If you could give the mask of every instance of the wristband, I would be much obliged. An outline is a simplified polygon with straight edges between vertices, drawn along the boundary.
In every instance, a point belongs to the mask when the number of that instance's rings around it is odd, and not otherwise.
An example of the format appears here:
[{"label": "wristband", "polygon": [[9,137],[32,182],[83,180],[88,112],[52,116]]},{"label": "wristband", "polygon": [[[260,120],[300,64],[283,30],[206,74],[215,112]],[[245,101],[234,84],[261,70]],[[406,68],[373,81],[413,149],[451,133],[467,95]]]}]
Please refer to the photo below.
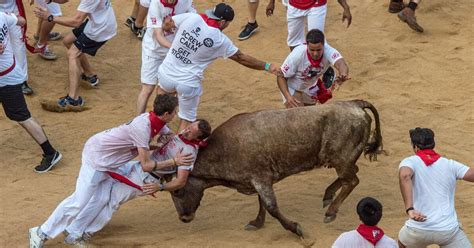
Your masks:
[{"label": "wristband", "polygon": [[412,207],[410,207],[406,209],[406,213],[407,215],[409,211],[414,210],[414,208]]},{"label": "wristband", "polygon": [[265,66],[264,70],[265,68],[265,71],[269,71],[271,64],[270,63],[266,63]]},{"label": "wristband", "polygon": [[173,162],[173,166],[176,167],[177,165],[176,161],[175,160],[173,156],[172,158]]}]

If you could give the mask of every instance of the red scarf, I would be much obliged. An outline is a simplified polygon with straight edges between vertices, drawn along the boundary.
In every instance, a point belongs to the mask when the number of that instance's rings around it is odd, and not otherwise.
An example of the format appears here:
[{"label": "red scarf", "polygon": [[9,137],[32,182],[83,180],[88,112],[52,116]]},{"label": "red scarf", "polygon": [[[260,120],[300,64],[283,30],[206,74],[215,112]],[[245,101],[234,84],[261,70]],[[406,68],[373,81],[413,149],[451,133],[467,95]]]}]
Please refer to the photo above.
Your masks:
[{"label": "red scarf", "polygon": [[416,155],[420,157],[422,159],[426,166],[429,166],[436,162],[441,156],[431,149],[425,149],[423,150],[418,150],[416,153]]},{"label": "red scarf", "polygon": [[149,114],[149,118],[151,126],[151,138],[155,137],[166,124],[167,123],[163,121],[152,111],[150,111]]},{"label": "red scarf", "polygon": [[[130,180],[126,177],[120,174],[114,172],[108,171],[106,172],[114,179],[120,182],[130,186],[138,190],[143,191],[142,187],[136,184]],[[151,196],[156,197],[154,194],[151,194]]]},{"label": "red scarf", "polygon": [[358,228],[356,229],[359,234],[365,239],[371,243],[375,246],[378,241],[384,236],[384,231],[376,226],[368,226],[364,224],[360,224]]},{"label": "red scarf", "polygon": [[195,148],[205,147],[207,146],[207,142],[203,140],[189,140],[185,138],[182,134],[179,134],[178,136],[185,144],[193,146]]},{"label": "red scarf", "polygon": [[320,59],[314,60],[312,57],[309,52],[309,50],[307,47],[307,56],[310,63],[312,67],[316,68],[319,67],[321,62],[323,58],[323,54]]},{"label": "red scarf", "polygon": [[174,16],[175,14],[175,6],[177,5],[178,1],[179,0],[177,0],[172,4],[168,3],[167,0],[160,0],[161,4],[162,3],[164,7],[171,8],[172,10],[171,16]]},{"label": "red scarf", "polygon": [[[35,48],[32,46],[28,44],[26,33],[27,29],[27,25],[25,22],[25,24],[22,28],[22,39],[25,43],[25,45],[27,49],[30,53],[37,53],[41,52],[42,49],[39,49],[39,51],[35,51]],[[22,0],[15,0],[19,13],[20,16],[26,19],[26,16],[24,6]],[[44,46],[44,50],[45,48],[47,46]]]},{"label": "red scarf", "polygon": [[205,14],[200,14],[200,16],[201,16],[208,26],[213,27],[219,29],[219,25],[218,21],[210,18]]}]

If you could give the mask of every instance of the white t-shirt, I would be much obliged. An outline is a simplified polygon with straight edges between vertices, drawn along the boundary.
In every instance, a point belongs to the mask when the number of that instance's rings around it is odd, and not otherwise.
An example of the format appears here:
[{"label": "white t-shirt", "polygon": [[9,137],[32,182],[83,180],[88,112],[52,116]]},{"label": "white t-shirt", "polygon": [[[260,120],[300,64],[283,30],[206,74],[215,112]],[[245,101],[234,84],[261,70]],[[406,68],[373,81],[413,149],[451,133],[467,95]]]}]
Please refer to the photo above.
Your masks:
[{"label": "white t-shirt", "polygon": [[88,38],[97,42],[101,42],[106,41],[110,39],[116,35],[117,25],[115,15],[110,0],[81,0],[77,10],[83,12],[88,13],[89,22],[85,25],[84,33]]},{"label": "white t-shirt", "polygon": [[[114,128],[106,130],[94,135],[86,142],[83,153],[83,157],[89,161],[82,161],[89,164],[95,169],[99,171],[105,171],[117,169],[139,155],[137,148],[144,148],[149,149],[149,144],[151,140],[151,124],[149,118],[149,113],[145,113],[136,117],[130,122]],[[160,133],[168,133],[169,129],[165,125],[160,131]]]},{"label": "white t-shirt", "polygon": [[430,166],[426,166],[419,156],[415,155],[407,158],[401,161],[399,168],[404,167],[410,167],[413,171],[413,206],[415,210],[420,212],[427,216],[426,222],[418,222],[410,219],[405,222],[407,226],[430,231],[449,231],[459,226],[454,204],[455,188],[457,179],[462,179],[470,168],[456,161],[442,157]]},{"label": "white t-shirt", "polygon": [[375,246],[367,240],[362,237],[355,229],[351,231],[342,233],[336,240],[332,246],[332,248],[389,248],[397,248],[399,247],[396,241],[389,237],[385,235],[377,242]]},{"label": "white t-shirt", "polygon": [[[17,17],[13,14],[8,14],[4,12],[0,12],[0,42],[4,47],[4,52],[0,56],[0,73],[6,71],[11,68],[14,63],[14,54],[12,44],[11,44],[15,38],[11,36],[10,30],[14,28],[17,23]],[[22,75],[22,71],[16,60],[15,62],[15,67],[8,73],[6,75],[0,76],[0,87],[8,85],[14,85],[21,84],[24,80],[24,75]]]},{"label": "white t-shirt", "polygon": [[284,76],[287,80],[288,87],[295,90],[303,91],[315,83],[317,79],[323,75],[330,65],[334,65],[339,59],[343,58],[340,53],[326,42],[324,46],[324,52],[321,61],[317,67],[312,66],[309,60],[307,50],[307,45],[300,45],[294,48],[292,52],[287,57],[281,67]]},{"label": "white t-shirt", "polygon": [[0,10],[1,12],[14,13],[18,14],[18,10],[16,5],[16,1],[14,0],[0,0]]},{"label": "white t-shirt", "polygon": [[[152,159],[159,162],[167,160],[173,157],[182,149],[182,154],[192,154],[193,158],[193,163],[189,166],[178,166],[177,170],[187,170],[192,171],[198,152],[199,147],[195,146],[191,144],[187,144],[176,134],[169,142],[160,149],[155,150],[152,154]],[[158,170],[154,172],[162,174],[171,174],[177,171],[173,169],[171,170]]]},{"label": "white t-shirt", "polygon": [[[165,7],[160,0],[151,0],[150,6],[148,11],[147,22],[147,29],[144,37],[142,43],[142,48],[147,56],[164,58],[166,55],[169,49],[161,46],[156,39],[154,33],[154,29],[162,28],[162,22],[166,17],[189,12],[194,13],[197,11],[193,8],[192,0],[178,0],[174,8]],[[163,31],[166,39],[171,42],[172,42],[175,36],[175,32],[165,32]]]},{"label": "white t-shirt", "polygon": [[203,73],[207,66],[215,60],[220,57],[228,58],[236,53],[238,49],[227,36],[222,33],[218,28],[208,26],[199,14],[191,13],[184,14],[173,16],[173,20],[177,28],[176,36],[168,53],[163,63],[159,69],[159,73],[164,75],[169,78],[173,78],[180,84],[192,87],[200,87],[200,82],[203,78]]}]

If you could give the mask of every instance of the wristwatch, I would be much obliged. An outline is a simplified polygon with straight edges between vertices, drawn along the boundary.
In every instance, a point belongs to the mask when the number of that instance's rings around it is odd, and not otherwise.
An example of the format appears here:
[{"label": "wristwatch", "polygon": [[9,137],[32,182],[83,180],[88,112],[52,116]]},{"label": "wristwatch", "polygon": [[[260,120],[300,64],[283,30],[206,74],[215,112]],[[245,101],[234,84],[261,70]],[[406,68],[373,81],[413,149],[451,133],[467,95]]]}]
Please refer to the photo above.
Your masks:
[{"label": "wristwatch", "polygon": [[49,15],[47,18],[48,23],[49,22],[53,22],[54,20],[54,16],[53,15]]}]

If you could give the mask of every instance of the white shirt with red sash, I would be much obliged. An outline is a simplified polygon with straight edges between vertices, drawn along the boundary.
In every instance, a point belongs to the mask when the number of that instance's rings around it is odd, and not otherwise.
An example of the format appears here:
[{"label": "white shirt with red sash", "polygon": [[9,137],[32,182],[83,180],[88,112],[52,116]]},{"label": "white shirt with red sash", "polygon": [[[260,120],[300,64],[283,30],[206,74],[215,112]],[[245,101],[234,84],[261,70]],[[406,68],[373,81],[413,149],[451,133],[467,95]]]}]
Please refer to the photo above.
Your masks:
[{"label": "white shirt with red sash", "polygon": [[13,39],[18,38],[19,37],[12,37],[12,33],[10,31],[16,26],[17,22],[17,18],[15,14],[10,13],[0,12],[0,43],[3,47],[4,52],[0,54],[0,87],[8,85],[15,85],[23,83],[24,76],[20,67],[16,66],[17,62],[14,53],[13,48],[11,44]]},{"label": "white shirt with red sash", "polygon": [[287,83],[291,94],[293,94],[295,90],[303,91],[313,85],[319,77],[321,77],[328,68],[336,63],[339,59],[343,58],[340,53],[326,42],[324,46],[324,53],[320,60],[313,60],[309,54],[307,49],[307,45],[300,45],[294,48],[292,52],[286,58],[281,67],[284,77],[287,79]]},{"label": "white shirt with red sash", "polygon": [[289,0],[288,4],[289,3],[292,6],[299,9],[304,10],[309,9],[315,7],[319,7],[327,4],[327,0]]},{"label": "white shirt with red sash", "polygon": [[379,230],[367,230],[367,232],[363,233],[360,232],[359,227],[358,229],[347,232],[342,233],[336,240],[332,246],[332,248],[398,248],[397,242],[391,238],[383,234],[383,230],[381,233]]}]

